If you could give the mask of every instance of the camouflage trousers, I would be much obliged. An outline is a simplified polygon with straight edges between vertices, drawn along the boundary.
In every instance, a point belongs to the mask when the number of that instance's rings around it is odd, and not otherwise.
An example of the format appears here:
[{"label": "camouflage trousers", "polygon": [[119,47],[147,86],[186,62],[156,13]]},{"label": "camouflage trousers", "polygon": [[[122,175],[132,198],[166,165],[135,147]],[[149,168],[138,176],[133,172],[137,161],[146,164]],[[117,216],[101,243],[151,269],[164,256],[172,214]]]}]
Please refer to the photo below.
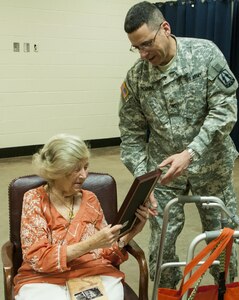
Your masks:
[{"label": "camouflage trousers", "polygon": [[[237,210],[237,201],[232,182],[232,176],[228,176],[222,181],[220,178],[220,182],[213,181],[214,184],[209,186],[208,182],[199,182],[196,187],[190,185],[190,181],[186,184],[184,189],[164,187],[156,188],[154,193],[156,198],[158,201],[158,209],[159,215],[155,217],[150,218],[150,223],[151,235],[149,245],[149,259],[150,277],[152,281],[154,280],[155,270],[158,250],[159,246],[161,229],[162,229],[163,213],[164,208],[169,201],[179,195],[184,195],[189,193],[190,190],[193,195],[208,196],[215,196],[220,198],[225,204],[232,214],[236,214]],[[179,235],[183,228],[185,220],[184,209],[184,205],[180,203],[176,203],[171,206],[169,216],[169,220],[165,239],[163,259],[163,263],[168,262],[176,262],[180,260],[176,252],[176,242]],[[204,209],[199,203],[197,207],[202,225],[202,232],[221,229],[221,211],[217,208]],[[176,267],[169,267],[162,272],[159,285],[161,287],[175,288],[182,277],[182,273],[180,269]],[[237,275],[237,258],[235,248],[234,246],[229,267],[230,280],[232,281]],[[217,283],[219,274],[219,266],[214,266],[209,270]],[[235,229],[235,225],[229,222],[228,226]]]}]

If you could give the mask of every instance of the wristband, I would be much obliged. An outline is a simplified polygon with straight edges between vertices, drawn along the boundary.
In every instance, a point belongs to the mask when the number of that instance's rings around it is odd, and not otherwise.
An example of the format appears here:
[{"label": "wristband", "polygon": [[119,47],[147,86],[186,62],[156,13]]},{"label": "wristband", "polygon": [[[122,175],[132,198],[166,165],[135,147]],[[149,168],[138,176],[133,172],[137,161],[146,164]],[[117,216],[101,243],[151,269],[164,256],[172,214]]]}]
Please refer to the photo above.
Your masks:
[{"label": "wristband", "polygon": [[196,154],[194,150],[190,148],[187,148],[187,150],[190,156],[190,162],[192,162],[195,155]]},{"label": "wristband", "polygon": [[125,244],[126,243],[122,240],[119,240],[118,243],[118,245],[120,249],[124,248]]}]

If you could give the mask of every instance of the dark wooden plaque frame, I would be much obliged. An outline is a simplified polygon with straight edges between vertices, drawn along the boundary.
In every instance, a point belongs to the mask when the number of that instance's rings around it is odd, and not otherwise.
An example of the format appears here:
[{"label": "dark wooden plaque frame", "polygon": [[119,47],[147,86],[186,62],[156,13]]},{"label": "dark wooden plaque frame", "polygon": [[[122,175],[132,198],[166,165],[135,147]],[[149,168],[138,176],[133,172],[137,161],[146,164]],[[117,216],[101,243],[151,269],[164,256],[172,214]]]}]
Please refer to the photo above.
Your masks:
[{"label": "dark wooden plaque frame", "polygon": [[137,208],[147,200],[150,194],[154,188],[162,172],[159,168],[155,170],[135,178],[123,202],[113,223],[113,225],[118,224],[122,224],[125,226],[121,229],[120,236],[124,235],[130,231],[134,225],[137,219],[135,215]]}]

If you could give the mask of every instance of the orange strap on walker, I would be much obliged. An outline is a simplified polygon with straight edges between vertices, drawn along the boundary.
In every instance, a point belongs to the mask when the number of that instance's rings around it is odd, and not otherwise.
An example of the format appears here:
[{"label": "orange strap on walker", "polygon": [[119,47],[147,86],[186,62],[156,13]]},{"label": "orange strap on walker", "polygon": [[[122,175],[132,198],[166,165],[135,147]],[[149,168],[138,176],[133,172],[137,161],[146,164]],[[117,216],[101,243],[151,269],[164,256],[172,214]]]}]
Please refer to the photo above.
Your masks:
[{"label": "orange strap on walker", "polygon": [[[229,228],[224,228],[221,233],[217,238],[213,240],[185,267],[184,274],[180,289],[180,295],[184,295],[193,284],[203,275],[212,264],[215,259],[217,259],[224,249],[226,248],[226,253],[225,272],[227,273],[228,268],[230,260],[231,251],[233,242],[232,238],[235,231]],[[211,255],[207,259],[192,275],[185,283],[184,280],[185,276],[191,272],[203,258],[209,254]],[[213,252],[210,254],[211,250]]]}]

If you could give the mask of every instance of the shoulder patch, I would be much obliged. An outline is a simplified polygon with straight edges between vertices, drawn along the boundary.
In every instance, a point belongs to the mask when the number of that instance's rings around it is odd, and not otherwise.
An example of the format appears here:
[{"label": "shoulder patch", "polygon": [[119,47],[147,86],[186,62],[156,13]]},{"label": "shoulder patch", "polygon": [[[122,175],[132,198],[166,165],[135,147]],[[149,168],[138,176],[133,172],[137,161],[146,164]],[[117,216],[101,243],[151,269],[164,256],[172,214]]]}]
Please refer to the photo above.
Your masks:
[{"label": "shoulder patch", "polygon": [[235,83],[235,78],[225,69],[224,69],[219,73],[218,78],[226,88],[228,88],[233,85],[234,81]]},{"label": "shoulder patch", "polygon": [[124,99],[126,99],[129,93],[128,88],[126,84],[126,82],[123,82],[121,86],[121,93]]}]

